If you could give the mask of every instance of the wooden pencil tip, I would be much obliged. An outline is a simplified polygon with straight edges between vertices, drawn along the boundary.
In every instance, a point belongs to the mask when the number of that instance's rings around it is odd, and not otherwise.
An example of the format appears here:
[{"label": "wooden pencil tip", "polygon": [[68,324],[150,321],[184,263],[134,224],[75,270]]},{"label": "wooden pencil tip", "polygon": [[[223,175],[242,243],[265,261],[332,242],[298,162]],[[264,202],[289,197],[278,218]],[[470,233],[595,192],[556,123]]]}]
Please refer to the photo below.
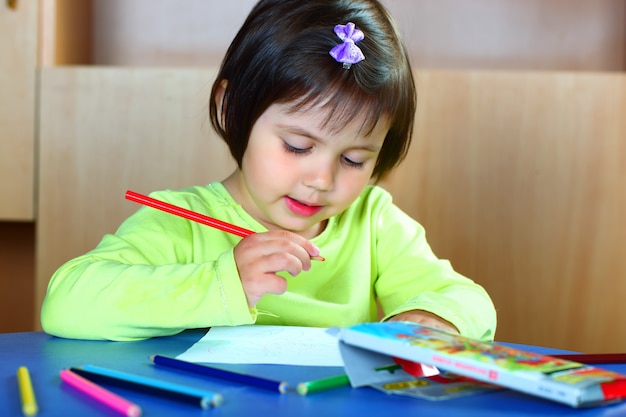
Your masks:
[{"label": "wooden pencil tip", "polygon": [[301,395],[306,395],[308,391],[306,384],[303,383],[299,383],[296,388],[297,392]]}]

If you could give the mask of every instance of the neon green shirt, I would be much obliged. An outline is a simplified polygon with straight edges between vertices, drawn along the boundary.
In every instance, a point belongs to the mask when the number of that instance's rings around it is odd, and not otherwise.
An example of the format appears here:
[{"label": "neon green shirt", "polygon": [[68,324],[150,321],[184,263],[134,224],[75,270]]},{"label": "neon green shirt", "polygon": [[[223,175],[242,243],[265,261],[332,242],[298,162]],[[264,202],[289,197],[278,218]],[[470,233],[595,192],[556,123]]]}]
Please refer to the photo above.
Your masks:
[{"label": "neon green shirt", "polygon": [[[280,274],[288,280],[288,290],[282,295],[266,294],[253,309],[248,307],[234,258],[233,248],[241,238],[149,207],[143,207],[123,222],[114,235],[105,235],[95,249],[66,263],[57,270],[51,279],[42,307],[41,322],[45,332],[61,337],[87,339],[129,340],[176,334],[186,329],[249,324],[269,324],[325,327],[344,326],[378,320],[377,299],[384,312],[385,319],[401,312],[416,309],[429,311],[451,322],[466,336],[491,340],[495,333],[496,315],[492,301],[482,287],[454,271],[448,261],[436,258],[427,243],[423,227],[393,204],[389,193],[377,186],[368,186],[357,200],[344,212],[329,219],[326,229],[311,241],[320,248],[326,262],[313,262],[310,270],[293,277],[286,273]],[[181,190],[154,192],[152,197],[258,232],[267,230],[236,203],[220,182]]]}]

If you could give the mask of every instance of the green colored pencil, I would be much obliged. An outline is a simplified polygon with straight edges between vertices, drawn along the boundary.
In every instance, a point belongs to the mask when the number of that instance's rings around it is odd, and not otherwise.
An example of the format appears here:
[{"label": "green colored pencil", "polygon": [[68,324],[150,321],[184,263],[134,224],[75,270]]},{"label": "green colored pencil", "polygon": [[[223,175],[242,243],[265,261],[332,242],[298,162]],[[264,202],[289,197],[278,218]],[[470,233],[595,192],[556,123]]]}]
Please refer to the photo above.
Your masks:
[{"label": "green colored pencil", "polygon": [[[338,375],[311,381],[299,383],[296,388],[297,392],[301,395],[305,395],[309,393],[350,385],[350,380],[346,374]],[[376,371],[387,371],[391,373],[402,368],[397,364],[392,364],[375,368]]]},{"label": "green colored pencil", "polygon": [[338,375],[329,377],[311,381],[299,383],[297,386],[297,390],[300,395],[304,395],[315,392],[349,385],[350,383],[348,376],[345,374]]}]

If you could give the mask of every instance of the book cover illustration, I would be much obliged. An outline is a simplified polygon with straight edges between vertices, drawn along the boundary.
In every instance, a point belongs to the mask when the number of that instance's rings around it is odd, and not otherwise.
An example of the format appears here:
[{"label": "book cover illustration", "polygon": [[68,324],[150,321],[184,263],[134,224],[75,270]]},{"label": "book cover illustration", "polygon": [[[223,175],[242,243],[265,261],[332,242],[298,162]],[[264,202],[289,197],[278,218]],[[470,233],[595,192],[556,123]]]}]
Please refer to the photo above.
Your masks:
[{"label": "book cover illustration", "polygon": [[383,323],[365,323],[341,329],[338,335],[345,368],[353,386],[377,386],[391,381],[389,373],[371,372],[377,367],[384,366],[393,357],[434,366],[441,370],[499,386],[509,388],[576,407],[605,404],[626,399],[626,376],[615,372],[545,355],[521,350],[496,343],[484,342],[413,323],[403,322],[387,322]]},{"label": "book cover illustration", "polygon": [[444,371],[435,375],[416,377],[408,373],[401,371],[395,371],[394,376],[383,382],[369,384],[370,387],[388,394],[401,395],[435,401],[447,400],[455,398],[501,390],[501,387],[483,382],[470,378]]}]

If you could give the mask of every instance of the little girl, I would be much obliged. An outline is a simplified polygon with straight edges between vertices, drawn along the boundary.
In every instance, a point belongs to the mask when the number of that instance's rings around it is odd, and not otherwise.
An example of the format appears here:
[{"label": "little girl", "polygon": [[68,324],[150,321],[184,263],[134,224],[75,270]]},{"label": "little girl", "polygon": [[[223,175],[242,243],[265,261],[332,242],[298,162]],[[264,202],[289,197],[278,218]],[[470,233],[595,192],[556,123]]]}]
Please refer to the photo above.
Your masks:
[{"label": "little girl", "polygon": [[496,323],[494,304],[481,286],[454,271],[448,262],[437,258],[428,245],[423,227],[393,204],[390,194],[374,184],[402,161],[410,144],[417,98],[409,60],[395,26],[387,11],[376,0],[260,0],[252,10],[227,51],[211,93],[210,112],[212,124],[229,147],[238,168],[220,183],[152,193],[153,197],[257,232],[242,238],[144,206],[122,224],[114,235],[106,235],[95,249],[62,265],[52,278],[42,308],[42,327],[50,334],[68,338],[130,340],[175,334],[189,328],[259,324],[314,326],[346,326],[380,319],[413,321],[485,340],[493,340]]}]

